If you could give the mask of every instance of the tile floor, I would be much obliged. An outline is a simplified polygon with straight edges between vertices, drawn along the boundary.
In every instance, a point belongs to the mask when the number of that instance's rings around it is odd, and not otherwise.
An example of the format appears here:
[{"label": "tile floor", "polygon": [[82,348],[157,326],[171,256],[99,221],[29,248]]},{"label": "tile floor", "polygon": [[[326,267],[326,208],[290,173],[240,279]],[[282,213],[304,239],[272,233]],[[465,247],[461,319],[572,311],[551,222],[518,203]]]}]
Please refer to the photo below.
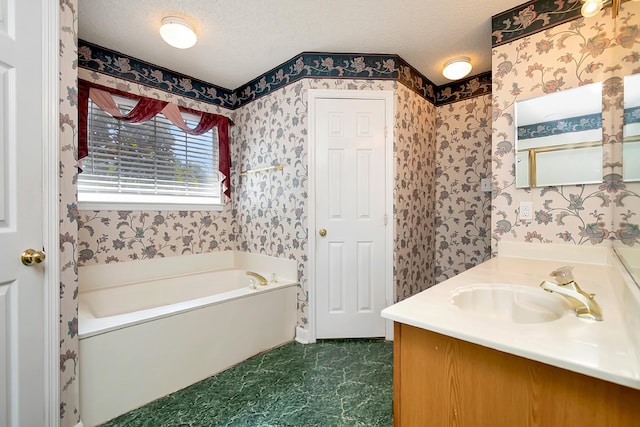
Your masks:
[{"label": "tile floor", "polygon": [[254,357],[236,366],[184,389],[121,416],[103,425],[111,427],[199,427],[226,426],[261,427],[364,426],[392,426],[392,363],[393,343],[381,340],[325,340],[307,346],[293,342]]}]

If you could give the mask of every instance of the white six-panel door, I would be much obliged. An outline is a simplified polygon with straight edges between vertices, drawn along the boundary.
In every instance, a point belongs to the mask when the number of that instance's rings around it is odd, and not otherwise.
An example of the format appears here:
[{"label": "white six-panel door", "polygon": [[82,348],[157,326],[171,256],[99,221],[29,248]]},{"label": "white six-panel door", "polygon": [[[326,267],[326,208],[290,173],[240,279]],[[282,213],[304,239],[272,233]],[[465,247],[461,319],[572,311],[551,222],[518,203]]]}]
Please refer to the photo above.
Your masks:
[{"label": "white six-panel door", "polygon": [[386,270],[385,253],[386,202],[385,161],[385,99],[315,99],[315,217],[315,278],[316,338],[385,337],[385,322],[379,312],[386,306],[385,291]]},{"label": "white six-panel door", "polygon": [[0,426],[47,426],[45,360],[47,352],[45,341],[44,266],[27,267],[21,263],[20,254],[29,247],[39,251],[43,249],[43,195],[42,154],[44,125],[43,86],[43,10],[41,1],[0,0]]}]

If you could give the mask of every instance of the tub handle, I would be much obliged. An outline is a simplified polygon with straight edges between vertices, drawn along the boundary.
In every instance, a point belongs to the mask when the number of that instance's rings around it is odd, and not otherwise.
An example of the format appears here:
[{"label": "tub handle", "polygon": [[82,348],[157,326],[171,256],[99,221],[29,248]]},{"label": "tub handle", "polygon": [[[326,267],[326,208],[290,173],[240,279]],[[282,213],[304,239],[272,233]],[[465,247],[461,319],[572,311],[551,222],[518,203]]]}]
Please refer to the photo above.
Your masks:
[{"label": "tub handle", "polygon": [[267,285],[267,280],[261,275],[257,273],[251,271],[247,271],[245,272],[246,276],[247,276],[251,277],[257,280],[261,286],[263,286]]}]

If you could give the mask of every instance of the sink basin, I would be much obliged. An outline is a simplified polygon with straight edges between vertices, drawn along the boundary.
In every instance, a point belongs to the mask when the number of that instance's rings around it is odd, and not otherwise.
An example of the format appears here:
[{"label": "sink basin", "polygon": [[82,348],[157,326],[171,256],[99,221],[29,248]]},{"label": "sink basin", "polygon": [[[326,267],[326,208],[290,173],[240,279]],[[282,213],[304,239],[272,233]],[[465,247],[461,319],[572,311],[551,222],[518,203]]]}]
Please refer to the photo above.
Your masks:
[{"label": "sink basin", "polygon": [[451,302],[466,313],[489,318],[517,323],[537,323],[554,321],[562,317],[565,312],[572,308],[564,300],[537,288],[530,288],[523,285],[493,284],[476,284],[460,288],[454,291]]}]

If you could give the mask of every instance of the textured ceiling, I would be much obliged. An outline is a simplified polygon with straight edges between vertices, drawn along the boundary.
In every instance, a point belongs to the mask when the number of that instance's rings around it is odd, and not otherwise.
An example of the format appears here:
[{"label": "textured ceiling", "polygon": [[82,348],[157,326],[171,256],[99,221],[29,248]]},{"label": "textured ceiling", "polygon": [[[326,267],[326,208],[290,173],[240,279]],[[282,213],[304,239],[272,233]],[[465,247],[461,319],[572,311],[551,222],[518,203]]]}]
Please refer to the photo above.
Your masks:
[{"label": "textured ceiling", "polygon": [[[491,16],[522,4],[521,0],[269,0],[79,0],[79,37],[84,40],[228,89],[235,89],[302,52],[398,54],[438,86],[449,82],[441,74],[443,63],[449,59],[463,55],[471,58],[474,75],[491,69]],[[160,21],[165,16],[179,16],[190,20],[196,28],[198,43],[192,49],[180,50],[166,45],[159,36]]]}]

